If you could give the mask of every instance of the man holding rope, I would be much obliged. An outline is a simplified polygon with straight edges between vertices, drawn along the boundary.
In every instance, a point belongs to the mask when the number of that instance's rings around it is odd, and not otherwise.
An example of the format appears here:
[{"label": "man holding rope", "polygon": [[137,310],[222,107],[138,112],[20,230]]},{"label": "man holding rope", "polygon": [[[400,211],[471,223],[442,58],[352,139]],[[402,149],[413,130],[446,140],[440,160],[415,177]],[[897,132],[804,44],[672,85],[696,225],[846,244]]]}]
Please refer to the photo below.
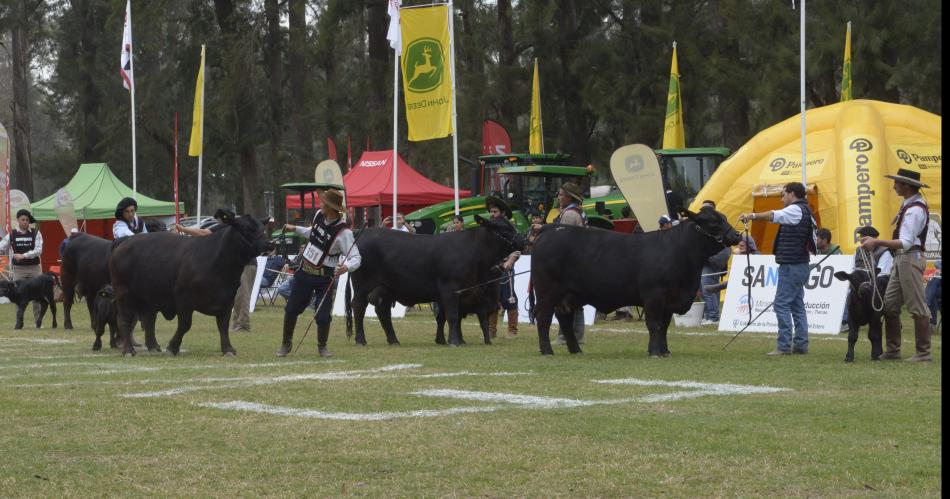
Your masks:
[{"label": "man holding rope", "polygon": [[925,245],[929,221],[929,209],[920,192],[920,188],[930,188],[925,184],[920,183],[920,172],[900,168],[896,175],[884,175],[894,180],[894,191],[904,199],[895,221],[895,227],[891,240],[884,240],[866,236],[861,238],[861,247],[873,252],[877,247],[885,247],[894,252],[894,264],[884,296],[884,306],[886,349],[880,360],[900,359],[901,337],[900,308],[905,303],[914,321],[916,354],[907,360],[913,362],[932,362],[930,335],[929,312],[924,299],[923,270],[927,263],[922,251]]},{"label": "man holding rope", "polygon": [[[311,227],[303,227],[287,224],[283,228],[309,238],[308,243],[304,250],[300,267],[295,273],[290,297],[285,308],[282,344],[275,356],[284,357],[292,351],[292,341],[297,318],[312,300],[314,295],[321,296],[333,291],[328,289],[339,275],[357,270],[361,263],[359,249],[355,247],[353,234],[342,219],[343,205],[343,197],[339,190],[329,189],[320,193],[321,209],[315,216]],[[327,348],[331,319],[332,300],[324,299],[315,314],[317,326],[318,350],[321,357],[333,356]]]},{"label": "man holding rope", "polygon": [[809,344],[807,318],[804,306],[804,285],[810,272],[809,259],[816,249],[815,222],[807,202],[805,186],[798,182],[789,182],[782,190],[783,209],[758,213],[742,213],[739,218],[744,223],[749,220],[764,220],[780,224],[774,243],[775,262],[779,265],[777,287],[773,305],[778,325],[777,348],[765,355],[807,354]]}]

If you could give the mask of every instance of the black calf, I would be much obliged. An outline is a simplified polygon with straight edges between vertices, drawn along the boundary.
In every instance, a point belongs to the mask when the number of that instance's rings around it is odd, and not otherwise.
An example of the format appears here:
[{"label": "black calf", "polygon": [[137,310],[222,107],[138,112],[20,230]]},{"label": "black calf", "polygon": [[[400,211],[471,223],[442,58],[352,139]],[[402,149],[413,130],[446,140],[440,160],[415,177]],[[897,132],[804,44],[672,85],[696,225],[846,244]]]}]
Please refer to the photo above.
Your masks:
[{"label": "black calf", "polygon": [[101,336],[104,334],[105,326],[108,325],[110,334],[109,339],[109,344],[110,348],[117,348],[117,333],[118,329],[117,322],[117,310],[115,306],[115,295],[111,285],[105,284],[97,293],[94,302],[93,327],[95,334],[95,338],[92,349],[95,351],[101,350],[102,346]]},{"label": "black calf", "polygon": [[40,302],[40,315],[36,322],[36,328],[42,328],[42,321],[48,306],[52,313],[52,328],[57,328],[56,307],[53,295],[53,290],[55,282],[55,277],[49,273],[13,282],[8,281],[0,282],[0,296],[5,296],[13,303],[17,304],[17,308],[15,330],[23,329],[23,314],[28,304],[32,301]]},{"label": "black calf", "polygon": [[874,298],[871,279],[869,273],[863,269],[857,269],[850,273],[839,271],[834,274],[837,279],[849,282],[850,292],[847,305],[848,309],[848,348],[845,358],[845,362],[854,362],[854,347],[857,341],[860,326],[868,325],[868,338],[871,343],[871,360],[878,360],[883,351],[882,336],[883,311],[874,311],[874,305],[883,306],[882,298],[889,279],[889,275],[876,275],[876,287],[880,294],[880,298]]}]

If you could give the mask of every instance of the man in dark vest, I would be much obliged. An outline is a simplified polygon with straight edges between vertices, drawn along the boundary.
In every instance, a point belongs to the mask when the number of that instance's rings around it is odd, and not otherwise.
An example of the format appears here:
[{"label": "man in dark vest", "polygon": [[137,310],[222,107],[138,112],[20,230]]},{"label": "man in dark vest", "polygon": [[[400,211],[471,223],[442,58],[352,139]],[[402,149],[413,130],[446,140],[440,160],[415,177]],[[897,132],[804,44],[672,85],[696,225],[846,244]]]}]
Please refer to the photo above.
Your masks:
[{"label": "man in dark vest", "polygon": [[929,315],[924,295],[923,272],[927,261],[922,251],[925,245],[929,221],[929,209],[920,192],[920,188],[930,188],[920,182],[920,173],[909,169],[899,169],[896,175],[884,176],[894,180],[894,190],[904,201],[894,221],[895,227],[890,241],[867,236],[861,238],[861,246],[870,251],[882,246],[894,252],[894,264],[884,297],[886,352],[879,357],[883,360],[900,359],[901,329],[900,313],[901,305],[905,304],[914,321],[916,348],[916,354],[907,360],[914,362],[932,362]]},{"label": "man in dark vest", "polygon": [[[43,239],[39,230],[30,228],[30,224],[37,222],[28,210],[20,209],[16,214],[17,226],[0,241],[0,252],[6,253],[11,250],[12,276],[14,282],[32,277],[42,275],[40,259],[43,247]],[[40,307],[39,302],[33,301],[34,320],[39,320]]]},{"label": "man in dark vest", "polygon": [[804,306],[804,285],[810,272],[809,265],[810,255],[816,252],[815,221],[805,196],[806,192],[804,184],[797,182],[792,182],[785,185],[781,193],[784,209],[755,213],[745,213],[740,215],[740,221],[763,220],[780,224],[774,243],[773,250],[775,260],[779,267],[776,293],[773,304],[778,326],[777,348],[766,355],[807,354],[809,344],[807,318]]},{"label": "man in dark vest", "polygon": [[354,244],[354,235],[342,218],[344,210],[342,193],[334,188],[320,192],[320,210],[315,216],[311,227],[303,227],[287,224],[284,228],[308,238],[308,243],[303,252],[299,269],[295,272],[290,297],[285,308],[282,344],[276,355],[284,358],[291,350],[294,331],[298,316],[315,297],[319,301],[325,293],[329,293],[315,314],[315,321],[317,325],[318,353],[323,357],[332,356],[326,346],[330,330],[333,290],[327,291],[336,277],[346,272],[353,272],[361,265],[361,256]]}]

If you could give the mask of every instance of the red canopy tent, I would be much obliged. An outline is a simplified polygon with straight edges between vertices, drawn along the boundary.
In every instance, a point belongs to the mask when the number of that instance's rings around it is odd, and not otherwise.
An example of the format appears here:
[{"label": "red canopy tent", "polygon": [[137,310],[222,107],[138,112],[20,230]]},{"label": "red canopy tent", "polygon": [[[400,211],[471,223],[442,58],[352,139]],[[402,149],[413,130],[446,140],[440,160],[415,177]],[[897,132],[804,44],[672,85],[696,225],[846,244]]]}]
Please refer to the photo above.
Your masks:
[{"label": "red canopy tent", "polygon": [[[393,189],[393,157],[392,150],[387,151],[364,151],[359,160],[344,176],[344,184],[346,191],[347,208],[381,206],[385,215],[387,206],[391,212]],[[454,199],[454,190],[428,179],[414,169],[399,155],[397,203],[401,212],[407,213],[432,204]],[[285,199],[287,209],[300,209],[301,203],[299,194],[288,194]],[[305,194],[304,203],[308,209],[319,207],[319,198],[312,192]],[[470,191],[460,190],[460,197],[469,197]]]}]

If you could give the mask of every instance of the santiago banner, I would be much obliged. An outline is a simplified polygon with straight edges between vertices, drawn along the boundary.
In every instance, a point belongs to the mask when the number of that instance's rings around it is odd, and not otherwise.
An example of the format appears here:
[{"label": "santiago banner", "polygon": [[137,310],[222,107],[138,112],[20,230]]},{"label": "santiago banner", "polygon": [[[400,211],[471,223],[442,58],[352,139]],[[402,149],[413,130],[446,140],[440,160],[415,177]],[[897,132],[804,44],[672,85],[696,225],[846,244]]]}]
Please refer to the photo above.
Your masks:
[{"label": "santiago banner", "polygon": [[[753,319],[774,300],[778,273],[778,268],[773,255],[750,255],[751,268],[746,268],[746,257],[734,255],[719,325],[719,331],[738,331],[745,327],[749,319],[750,305]],[[833,273],[839,271],[852,272],[854,259],[853,255],[837,255],[829,257],[819,266],[812,269],[805,285],[804,298],[809,334],[835,334],[839,332],[845,305],[845,297],[848,291],[848,283],[834,278]],[[766,332],[777,333],[778,329],[774,310],[770,308],[747,328],[747,332]],[[811,256],[811,265],[815,264],[825,256]],[[750,275],[752,284],[751,291],[751,305],[748,298],[748,284]]]},{"label": "santiago banner", "polygon": [[453,133],[451,122],[452,98],[449,56],[450,46],[447,5],[406,9],[401,10],[402,70],[409,141],[419,141],[447,137]]}]

